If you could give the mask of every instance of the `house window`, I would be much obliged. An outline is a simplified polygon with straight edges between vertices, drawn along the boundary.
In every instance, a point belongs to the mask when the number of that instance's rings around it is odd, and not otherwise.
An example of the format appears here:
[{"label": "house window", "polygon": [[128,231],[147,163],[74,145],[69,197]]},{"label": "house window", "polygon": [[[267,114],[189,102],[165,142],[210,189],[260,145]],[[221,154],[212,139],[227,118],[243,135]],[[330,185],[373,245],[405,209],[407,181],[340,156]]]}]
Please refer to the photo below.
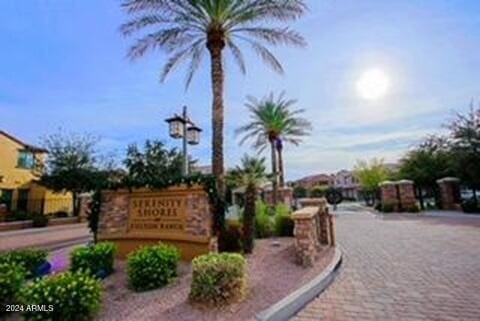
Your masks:
[{"label": "house window", "polygon": [[24,169],[34,169],[35,165],[35,158],[33,153],[29,151],[23,150],[19,152],[19,154],[17,164],[18,167]]},{"label": "house window", "polygon": [[11,189],[3,189],[1,190],[0,191],[0,205],[2,205],[6,207],[7,211],[10,211],[11,209],[13,197],[13,190]]}]

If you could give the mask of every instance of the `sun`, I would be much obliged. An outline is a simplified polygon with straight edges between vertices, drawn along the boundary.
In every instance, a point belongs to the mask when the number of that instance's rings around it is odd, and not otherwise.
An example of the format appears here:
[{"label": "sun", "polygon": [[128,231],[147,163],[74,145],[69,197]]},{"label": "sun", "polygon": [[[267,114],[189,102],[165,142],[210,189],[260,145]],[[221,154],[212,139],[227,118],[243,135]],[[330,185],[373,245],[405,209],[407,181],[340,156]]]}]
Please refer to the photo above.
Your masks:
[{"label": "sun", "polygon": [[382,98],[387,92],[389,88],[390,84],[389,78],[383,70],[376,68],[372,68],[364,72],[358,80],[356,85],[357,91],[361,98],[369,100],[376,100]]}]

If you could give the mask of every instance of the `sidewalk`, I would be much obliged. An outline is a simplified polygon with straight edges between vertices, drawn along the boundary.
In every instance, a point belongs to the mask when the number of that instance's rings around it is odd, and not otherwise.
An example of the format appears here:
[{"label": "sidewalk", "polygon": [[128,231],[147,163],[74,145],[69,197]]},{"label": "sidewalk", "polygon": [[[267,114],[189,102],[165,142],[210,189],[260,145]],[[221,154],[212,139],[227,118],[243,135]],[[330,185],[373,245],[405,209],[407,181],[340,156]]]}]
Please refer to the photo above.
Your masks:
[{"label": "sidewalk", "polygon": [[75,224],[60,226],[55,226],[43,228],[36,228],[13,231],[0,232],[0,251],[32,247],[38,247],[45,248],[50,250],[57,249],[61,247],[75,244],[88,242],[91,238],[91,234],[86,223],[78,223],[80,224]]}]

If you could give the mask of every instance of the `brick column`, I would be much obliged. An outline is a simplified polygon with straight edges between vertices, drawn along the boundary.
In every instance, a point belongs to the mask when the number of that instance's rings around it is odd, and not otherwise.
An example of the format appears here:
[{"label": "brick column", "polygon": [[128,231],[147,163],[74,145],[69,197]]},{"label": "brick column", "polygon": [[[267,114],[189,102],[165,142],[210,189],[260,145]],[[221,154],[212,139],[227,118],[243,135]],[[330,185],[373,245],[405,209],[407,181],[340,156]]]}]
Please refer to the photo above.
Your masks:
[{"label": "brick column", "polygon": [[381,202],[382,208],[388,207],[392,207],[393,212],[394,211],[398,211],[399,209],[399,202],[397,192],[397,188],[395,182],[389,181],[385,181],[379,184],[381,196]]},{"label": "brick column", "polygon": [[92,200],[92,196],[88,194],[84,194],[79,196],[79,221],[82,222],[86,222],[88,221],[89,211],[89,207]]},{"label": "brick column", "polygon": [[407,212],[413,212],[418,210],[417,203],[415,195],[414,186],[414,182],[410,180],[402,180],[397,182],[398,189],[399,193],[399,201],[401,209]]},{"label": "brick column", "polygon": [[440,195],[441,205],[442,209],[447,210],[461,210],[460,197],[459,193],[459,189],[460,179],[452,177],[447,177],[436,181],[440,190]]},{"label": "brick column", "polygon": [[317,222],[316,217],[318,217],[318,207],[306,207],[293,213],[292,217],[295,223],[294,232],[295,239],[296,257],[298,263],[303,266],[312,266],[315,260],[317,252],[318,237],[317,232]]}]

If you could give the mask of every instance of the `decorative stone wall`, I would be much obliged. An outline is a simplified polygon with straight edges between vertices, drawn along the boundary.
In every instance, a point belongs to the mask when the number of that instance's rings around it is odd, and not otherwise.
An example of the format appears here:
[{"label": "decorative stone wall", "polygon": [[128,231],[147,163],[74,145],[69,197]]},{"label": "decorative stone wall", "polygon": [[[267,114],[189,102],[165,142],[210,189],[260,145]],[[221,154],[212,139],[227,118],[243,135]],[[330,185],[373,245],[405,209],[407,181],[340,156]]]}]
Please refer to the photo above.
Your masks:
[{"label": "decorative stone wall", "polygon": [[414,183],[413,181],[409,180],[402,180],[397,182],[398,193],[399,199],[400,209],[407,212],[411,211],[415,211],[415,209],[417,205],[417,201],[415,196]]},{"label": "decorative stone wall", "polygon": [[313,265],[319,253],[323,246],[335,246],[335,238],[334,221],[333,216],[329,214],[325,199],[318,199],[314,200],[310,199],[309,202],[312,203],[317,204],[317,206],[305,206],[291,215],[295,223],[294,233],[295,239],[296,257],[299,264],[306,267]]},{"label": "decorative stone wall", "polygon": [[[277,197],[278,203],[282,203],[288,206],[293,206],[294,199],[293,194],[293,189],[289,187],[278,188],[278,193]],[[267,190],[263,192],[263,197],[264,201],[268,204],[273,204],[273,191],[271,190]]]},{"label": "decorative stone wall", "polygon": [[181,250],[183,258],[188,260],[198,255],[217,250],[217,240],[213,233],[213,217],[208,195],[201,186],[185,187],[174,187],[162,190],[154,190],[142,189],[130,191],[124,190],[102,192],[101,212],[99,220],[99,239],[113,241],[119,246],[119,256],[124,256],[139,246],[161,242],[169,243],[177,247]]},{"label": "decorative stone wall", "polygon": [[381,202],[382,207],[389,207],[391,206],[393,211],[398,211],[399,209],[399,202],[397,188],[396,183],[391,181],[384,181],[378,186],[380,186],[380,190]]},{"label": "decorative stone wall", "polygon": [[82,222],[86,222],[88,221],[89,209],[90,203],[92,200],[92,198],[90,194],[79,195],[79,221]]},{"label": "decorative stone wall", "polygon": [[315,261],[318,250],[319,242],[318,228],[316,218],[319,209],[315,207],[306,207],[292,214],[295,224],[294,230],[297,261],[301,266],[312,266]]},{"label": "decorative stone wall", "polygon": [[301,198],[297,200],[300,208],[309,207],[320,207],[325,208],[327,207],[327,203],[325,198]]},{"label": "decorative stone wall", "polygon": [[410,180],[401,180],[399,181],[384,181],[379,185],[380,189],[381,200],[382,210],[387,211],[402,212],[400,211],[412,212],[416,212],[418,207],[417,208],[417,203],[414,186],[414,182]]},{"label": "decorative stone wall", "polygon": [[458,178],[451,177],[447,177],[437,181],[438,187],[439,185],[440,195],[441,207],[445,210],[461,210],[461,206],[460,189],[459,187],[460,181]]}]

